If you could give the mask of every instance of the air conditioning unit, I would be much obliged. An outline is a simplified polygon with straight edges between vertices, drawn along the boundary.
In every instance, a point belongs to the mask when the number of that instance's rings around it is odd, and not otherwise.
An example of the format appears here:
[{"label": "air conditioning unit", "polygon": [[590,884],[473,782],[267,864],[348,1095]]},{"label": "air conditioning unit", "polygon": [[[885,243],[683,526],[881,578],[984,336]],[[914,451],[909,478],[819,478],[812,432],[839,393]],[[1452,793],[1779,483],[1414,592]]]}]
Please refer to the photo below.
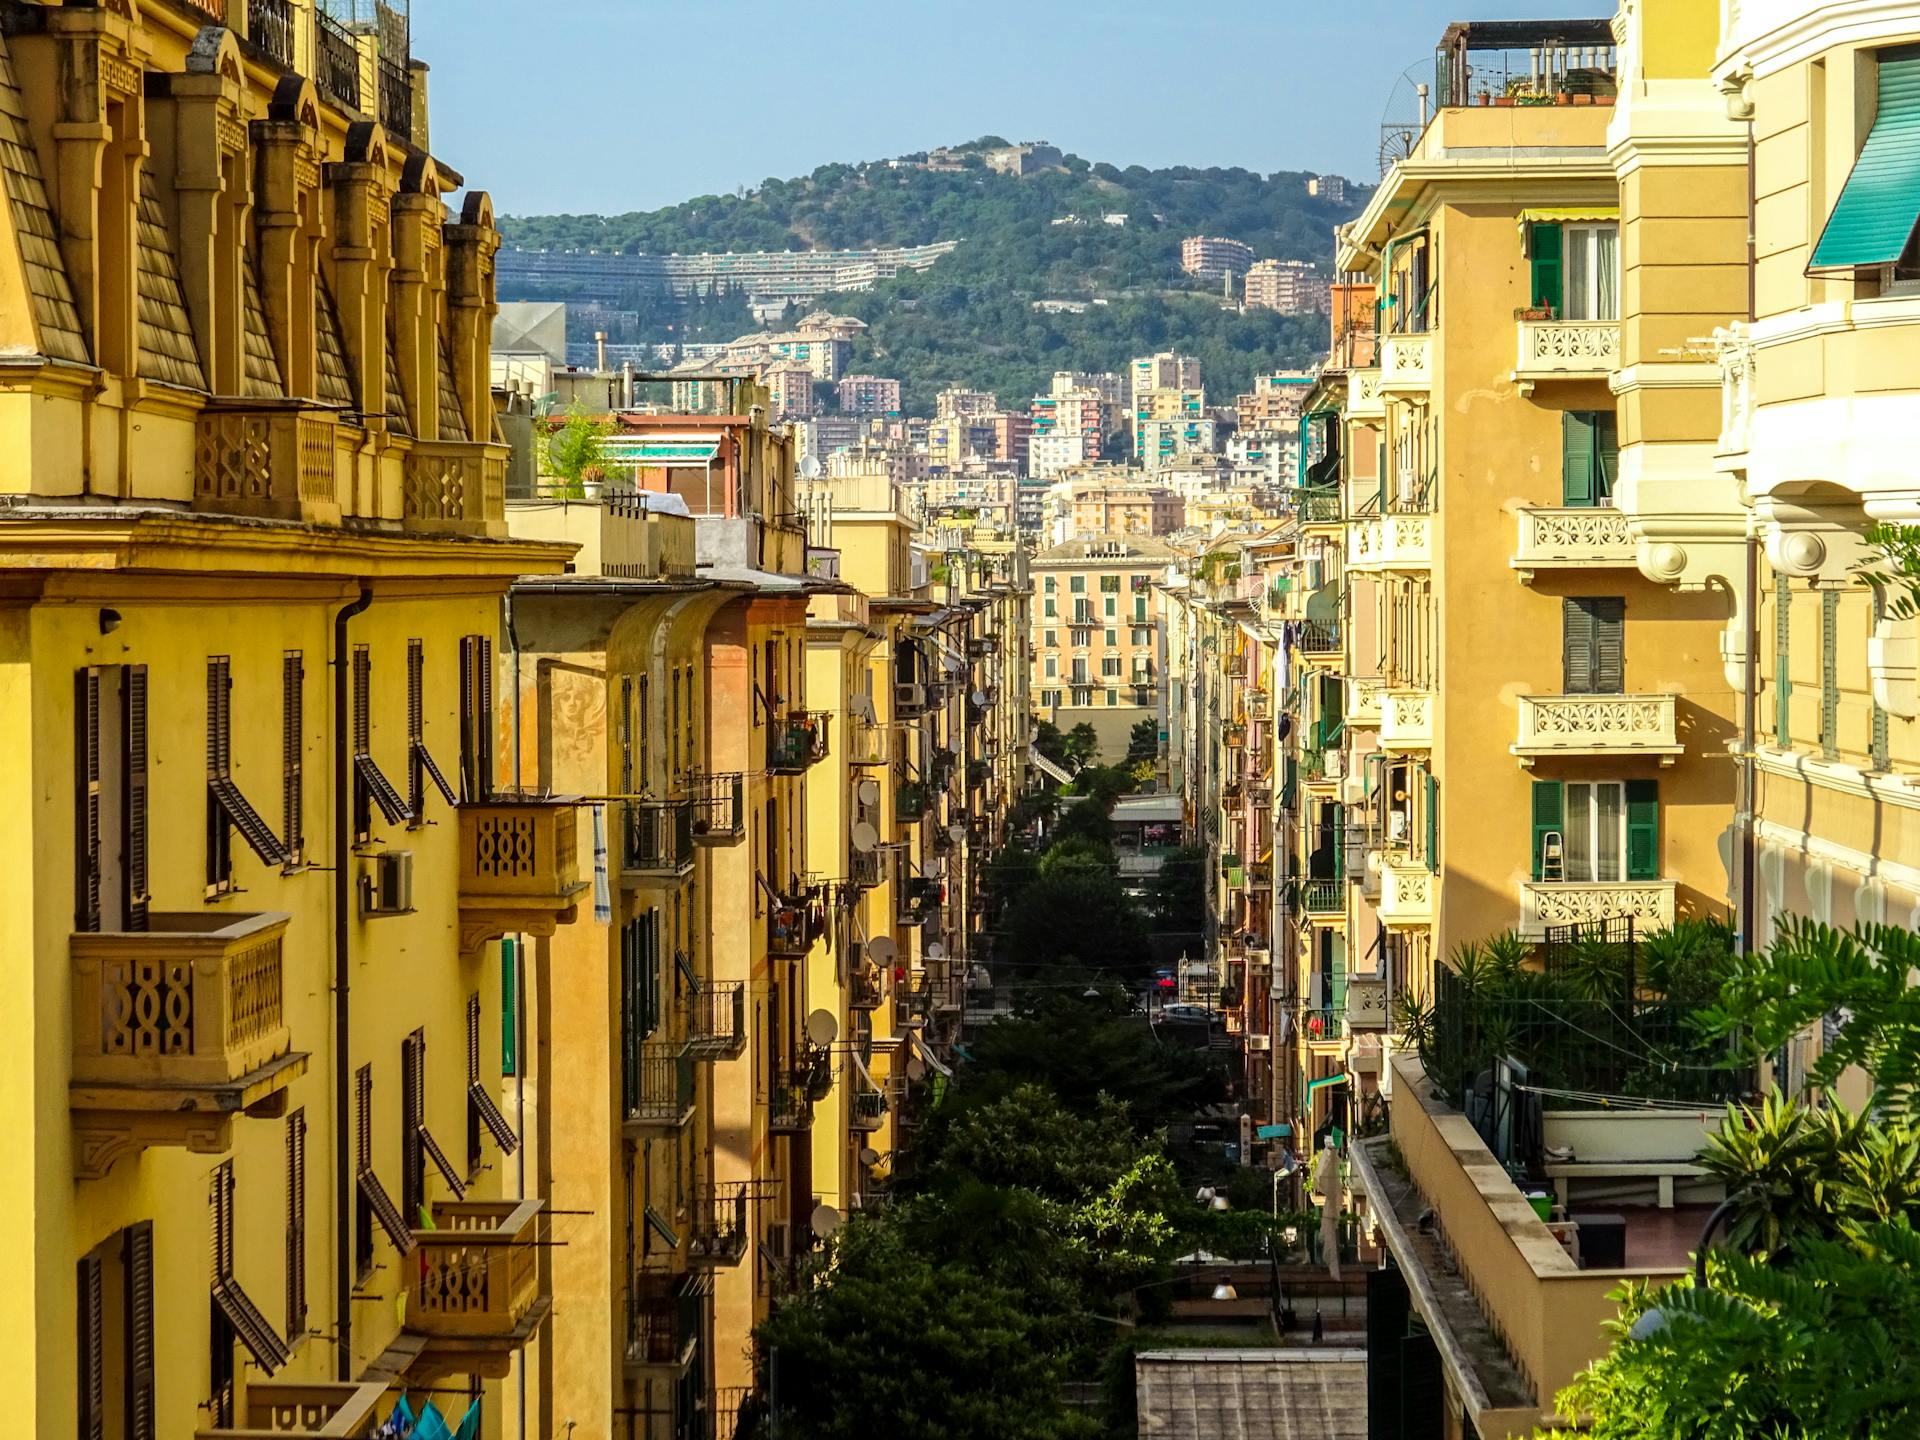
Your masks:
[{"label": "air conditioning unit", "polygon": [[1250,1052],[1264,1052],[1271,1050],[1271,1036],[1263,1033],[1252,1033],[1245,1036],[1245,1048]]},{"label": "air conditioning unit", "polygon": [[398,915],[412,912],[413,855],[411,851],[387,851],[373,857],[370,868],[361,875],[362,914],[366,916]]},{"label": "air conditioning unit", "polygon": [[925,710],[927,703],[926,687],[918,683],[896,683],[893,690],[895,714],[917,713]]},{"label": "air conditioning unit", "polygon": [[1356,806],[1364,803],[1367,797],[1367,787],[1364,773],[1347,775],[1342,783],[1341,798],[1346,805]]}]

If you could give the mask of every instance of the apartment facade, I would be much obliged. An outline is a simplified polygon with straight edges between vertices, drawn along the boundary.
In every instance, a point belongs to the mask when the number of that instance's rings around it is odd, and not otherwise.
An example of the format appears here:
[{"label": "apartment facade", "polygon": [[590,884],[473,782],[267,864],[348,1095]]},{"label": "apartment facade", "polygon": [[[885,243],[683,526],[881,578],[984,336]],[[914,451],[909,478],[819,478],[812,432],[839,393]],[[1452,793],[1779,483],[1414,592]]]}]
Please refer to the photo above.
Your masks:
[{"label": "apartment facade", "polygon": [[1153,584],[1175,553],[1165,542],[1144,536],[1102,536],[1057,544],[1033,554],[1030,563],[1034,599],[1032,665],[1029,683],[1040,715],[1067,731],[1083,721],[1094,725],[1104,756],[1117,757],[1126,752],[1128,732],[1137,721],[1157,715],[1160,661],[1156,631],[1158,604]]},{"label": "apartment facade", "polygon": [[[13,930],[21,1032],[4,1089],[17,1146],[9,1192],[18,1237],[6,1302],[5,1388],[21,1433],[166,1437],[265,1430],[294,1406],[310,1427],[365,1434],[405,1395],[500,1435],[513,1378],[540,1367],[551,1305],[549,1199],[501,1076],[531,1040],[504,999],[541,972],[539,941],[582,902],[573,802],[514,791],[497,777],[492,700],[500,606],[515,573],[559,573],[567,547],[508,539],[486,356],[498,238],[488,198],[427,153],[424,94],[398,35],[329,30],[306,4],[266,26],[243,8],[226,30],[173,7],[10,5],[0,32],[0,130],[5,130],[7,329],[9,652],[8,724],[17,741]],[[495,1278],[482,1297],[461,1290],[476,1265]]]},{"label": "apartment facade", "polygon": [[1219,237],[1194,236],[1184,238],[1181,243],[1181,267],[1184,272],[1202,279],[1217,280],[1245,275],[1254,262],[1254,253],[1251,247],[1239,241]]},{"label": "apartment facade", "polygon": [[1290,315],[1325,313],[1330,300],[1329,282],[1310,261],[1266,259],[1253,264],[1245,273],[1243,284],[1243,303],[1250,308],[1264,308]]},{"label": "apartment facade", "polygon": [[861,374],[842,376],[837,385],[838,404],[842,413],[857,415],[898,415],[902,408],[900,381],[896,379]]}]

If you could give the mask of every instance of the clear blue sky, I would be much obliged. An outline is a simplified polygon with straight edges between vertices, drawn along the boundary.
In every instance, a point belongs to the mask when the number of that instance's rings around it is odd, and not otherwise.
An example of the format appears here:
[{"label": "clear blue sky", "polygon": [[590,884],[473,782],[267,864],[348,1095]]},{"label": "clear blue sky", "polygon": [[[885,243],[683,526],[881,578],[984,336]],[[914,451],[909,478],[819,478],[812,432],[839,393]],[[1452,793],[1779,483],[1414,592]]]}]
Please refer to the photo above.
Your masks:
[{"label": "clear blue sky", "polygon": [[1374,179],[1379,125],[1400,75],[1418,64],[1430,79],[1433,47],[1449,20],[1608,15],[1608,0],[1211,0],[584,0],[415,0],[414,51],[431,66],[433,149],[509,213],[626,212],[806,173],[824,162],[874,159],[989,134],[1049,140],[1093,161],[1322,171]]}]

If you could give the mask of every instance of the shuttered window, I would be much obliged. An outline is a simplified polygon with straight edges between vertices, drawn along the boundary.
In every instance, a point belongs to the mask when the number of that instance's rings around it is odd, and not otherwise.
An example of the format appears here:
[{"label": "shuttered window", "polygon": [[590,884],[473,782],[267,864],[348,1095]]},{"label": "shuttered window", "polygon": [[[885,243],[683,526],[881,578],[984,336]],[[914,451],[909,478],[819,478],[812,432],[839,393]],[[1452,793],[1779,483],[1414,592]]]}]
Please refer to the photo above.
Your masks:
[{"label": "shuttered window", "polygon": [[303,1107],[288,1114],[286,1126],[286,1175],[287,1197],[286,1222],[286,1333],[290,1342],[305,1334],[307,1317],[306,1233],[307,1122]]},{"label": "shuttered window", "polygon": [[123,1234],[123,1266],[126,1289],[124,1359],[126,1370],[126,1440],[158,1440],[156,1400],[156,1347],[153,1224],[143,1221],[127,1227]]},{"label": "shuttered window", "polygon": [[283,657],[283,840],[290,866],[304,864],[304,666],[301,651],[287,651]]},{"label": "shuttered window", "polygon": [[477,1170],[480,1158],[480,1136],[482,1131],[489,1134],[503,1153],[510,1155],[518,1148],[519,1140],[486,1087],[482,1073],[480,1043],[482,1016],[481,997],[477,991],[470,995],[467,1004],[467,1068],[469,1115],[469,1168]]},{"label": "shuttered window", "polygon": [[389,824],[408,823],[413,817],[413,812],[373,759],[371,751],[371,654],[367,644],[354,646],[352,657],[352,757],[354,772],[354,808],[356,841],[371,839],[373,810],[376,806]]},{"label": "shuttered window", "polygon": [[1658,781],[1648,779],[1627,781],[1626,788],[1627,860],[1626,875],[1629,880],[1656,880],[1660,874]]},{"label": "shuttered window", "polygon": [[1611,411],[1563,411],[1563,505],[1570,507],[1590,507],[1610,504],[1618,468],[1618,445],[1617,416]]},{"label": "shuttered window", "polygon": [[426,1043],[424,1027],[411,1032],[402,1042],[402,1212],[409,1223],[425,1229],[429,1222],[426,1191],[426,1164],[431,1161],[457,1199],[465,1196],[464,1180],[452,1165],[427,1125],[426,1086]]},{"label": "shuttered window", "polygon": [[1907,248],[1920,221],[1920,46],[1910,45],[1878,51],[1878,100],[1874,123],[1815,248],[1809,271],[1895,264]]},{"label": "shuttered window", "polygon": [[1532,785],[1531,816],[1532,877],[1535,881],[1556,882],[1565,878],[1564,859],[1564,797],[1561,783],[1556,781],[1535,781]]},{"label": "shuttered window", "polygon": [[490,637],[470,634],[461,641],[461,801],[468,803],[482,803],[493,794],[493,646]]},{"label": "shuttered window", "polygon": [[1562,227],[1557,223],[1539,223],[1528,226],[1530,273],[1530,306],[1537,308],[1547,308],[1559,313],[1563,298],[1562,263],[1563,236]]},{"label": "shuttered window", "polygon": [[1776,575],[1773,681],[1775,709],[1775,744],[1783,750],[1790,746],[1790,698],[1792,689],[1790,655],[1792,595],[1789,577],[1784,573]]},{"label": "shuttered window", "polygon": [[518,1062],[518,975],[519,953],[517,941],[512,937],[506,937],[501,942],[502,1039],[501,1072],[502,1076],[517,1076],[519,1072]]},{"label": "shuttered window", "polygon": [[289,863],[289,851],[241,791],[232,773],[231,691],[232,683],[230,660],[228,656],[212,656],[207,661],[207,782],[206,888],[208,896],[225,893],[233,888],[232,832],[237,831],[263,863],[283,868]]},{"label": "shuttered window", "polygon": [[1438,840],[1438,778],[1429,772],[1425,777],[1425,810],[1426,824],[1425,853],[1426,865],[1430,872],[1439,873]]},{"label": "shuttered window", "polygon": [[1660,878],[1658,781],[1596,782],[1536,781],[1532,783],[1530,838],[1532,879],[1545,883],[1599,883]]},{"label": "shuttered window", "polygon": [[[217,1315],[224,1319],[231,1336],[245,1346],[255,1361],[269,1376],[289,1362],[290,1354],[284,1342],[247,1295],[234,1271],[235,1177],[231,1159],[217,1166],[211,1179],[209,1199],[212,1236],[212,1297]],[[221,1328],[216,1322],[216,1349],[225,1337],[218,1333]]]},{"label": "shuttered window", "polygon": [[401,1255],[409,1254],[415,1246],[411,1229],[379,1179],[373,1165],[372,1150],[372,1122],[373,1082],[371,1063],[356,1070],[356,1170],[357,1216],[355,1243],[359,1279],[363,1282],[372,1274],[374,1259],[372,1227],[377,1223]]},{"label": "shuttered window", "polygon": [[1568,597],[1563,600],[1563,691],[1568,694],[1618,694],[1624,691],[1624,600],[1619,597]]},{"label": "shuttered window", "polygon": [[1838,724],[1839,694],[1838,669],[1838,615],[1841,594],[1833,588],[1821,589],[1821,706],[1820,741],[1823,757],[1831,760],[1839,757]]},{"label": "shuttered window", "polygon": [[75,930],[97,933],[101,928],[102,857],[101,848],[102,768],[100,711],[101,675],[99,668],[87,667],[77,672],[75,695],[75,745],[76,885]]},{"label": "shuttered window", "polygon": [[106,1427],[104,1262],[97,1252],[82,1257],[77,1266],[76,1278],[78,1307],[77,1344],[77,1435],[80,1440],[104,1440]]},{"label": "shuttered window", "polygon": [[619,757],[619,792],[623,797],[635,794],[635,771],[633,745],[633,729],[634,683],[631,676],[623,676],[620,681],[616,720]]},{"label": "shuttered window", "polygon": [[408,798],[413,825],[423,824],[427,782],[431,781],[448,805],[456,804],[455,793],[426,746],[424,727],[424,642],[416,638],[408,641],[407,664]]}]

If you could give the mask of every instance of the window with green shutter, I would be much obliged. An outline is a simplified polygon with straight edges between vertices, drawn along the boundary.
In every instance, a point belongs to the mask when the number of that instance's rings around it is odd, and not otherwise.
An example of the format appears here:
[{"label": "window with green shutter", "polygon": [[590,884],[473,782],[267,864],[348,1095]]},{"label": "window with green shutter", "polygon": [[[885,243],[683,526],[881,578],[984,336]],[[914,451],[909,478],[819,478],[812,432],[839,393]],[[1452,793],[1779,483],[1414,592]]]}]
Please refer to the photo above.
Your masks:
[{"label": "window with green shutter", "polygon": [[509,937],[500,942],[501,968],[502,1026],[501,1071],[503,1076],[518,1075],[517,1056],[517,1031],[518,1009],[517,1002],[519,953],[516,939]]},{"label": "window with green shutter", "polygon": [[1550,308],[1558,314],[1563,301],[1562,259],[1563,245],[1562,227],[1557,223],[1539,223],[1528,226],[1528,246],[1531,271],[1530,305],[1535,308]]},{"label": "window with green shutter", "polygon": [[1658,781],[1648,779],[1626,781],[1627,879],[1632,880],[1650,880],[1660,878]]},{"label": "window with green shutter", "polygon": [[1920,46],[1910,45],[1878,51],[1878,99],[1875,120],[1812,255],[1809,271],[1892,265],[1902,257],[1920,222]]},{"label": "window with green shutter", "polygon": [[1532,785],[1531,818],[1532,878],[1536,881],[1557,881],[1564,878],[1564,791],[1559,781],[1534,781]]},{"label": "window with green shutter", "polygon": [[1591,507],[1610,505],[1618,464],[1617,416],[1611,411],[1563,411],[1563,505],[1570,507]]},{"label": "window with green shutter", "polygon": [[1429,772],[1425,776],[1426,864],[1430,872],[1439,873],[1438,849],[1438,778]]}]

